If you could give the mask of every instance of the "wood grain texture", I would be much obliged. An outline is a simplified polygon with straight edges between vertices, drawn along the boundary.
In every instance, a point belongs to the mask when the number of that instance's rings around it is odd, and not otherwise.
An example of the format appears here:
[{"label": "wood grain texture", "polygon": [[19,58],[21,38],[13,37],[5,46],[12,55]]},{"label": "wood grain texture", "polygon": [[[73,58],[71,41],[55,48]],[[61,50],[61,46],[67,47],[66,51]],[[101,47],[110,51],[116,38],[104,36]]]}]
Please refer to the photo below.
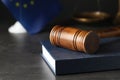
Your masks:
[{"label": "wood grain texture", "polygon": [[97,34],[92,31],[87,31],[71,27],[70,26],[66,27],[61,26],[57,25],[55,26],[54,26],[50,33],[50,42],[54,45],[66,48],[73,50],[80,51],[82,51],[86,53],[93,53],[98,49],[99,45],[99,38]]}]

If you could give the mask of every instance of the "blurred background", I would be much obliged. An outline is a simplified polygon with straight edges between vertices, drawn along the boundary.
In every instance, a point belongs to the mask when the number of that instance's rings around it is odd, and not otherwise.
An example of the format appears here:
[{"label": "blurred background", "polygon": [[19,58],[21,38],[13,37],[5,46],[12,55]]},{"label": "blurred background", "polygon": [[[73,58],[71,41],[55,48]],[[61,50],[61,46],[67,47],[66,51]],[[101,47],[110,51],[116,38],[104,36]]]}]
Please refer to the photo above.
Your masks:
[{"label": "blurred background", "polygon": [[[60,2],[62,5],[62,10],[60,14],[55,21],[60,22],[58,21],[62,21],[69,18],[73,16],[74,13],[82,12],[87,11],[99,11],[97,10],[108,12],[110,14],[115,15],[117,13],[118,9],[118,0],[60,0]],[[0,0],[0,24],[5,23],[11,23],[11,24],[15,22],[15,20],[11,14],[8,10],[2,3]]]},{"label": "blurred background", "polygon": [[5,24],[3,23],[9,24],[15,22],[15,20],[11,13],[9,12],[7,8],[3,5],[1,1],[0,2],[0,24]]}]

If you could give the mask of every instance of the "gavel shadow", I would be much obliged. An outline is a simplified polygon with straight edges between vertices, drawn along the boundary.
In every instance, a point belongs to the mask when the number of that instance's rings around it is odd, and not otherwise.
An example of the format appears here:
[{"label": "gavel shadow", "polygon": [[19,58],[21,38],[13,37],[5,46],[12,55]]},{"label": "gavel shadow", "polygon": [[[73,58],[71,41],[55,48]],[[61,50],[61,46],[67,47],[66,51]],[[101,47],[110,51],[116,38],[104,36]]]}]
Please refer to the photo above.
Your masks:
[{"label": "gavel shadow", "polygon": [[96,56],[98,54],[111,55],[120,55],[120,38],[118,37],[116,38],[105,38],[100,40],[100,45],[98,51],[96,52]]}]

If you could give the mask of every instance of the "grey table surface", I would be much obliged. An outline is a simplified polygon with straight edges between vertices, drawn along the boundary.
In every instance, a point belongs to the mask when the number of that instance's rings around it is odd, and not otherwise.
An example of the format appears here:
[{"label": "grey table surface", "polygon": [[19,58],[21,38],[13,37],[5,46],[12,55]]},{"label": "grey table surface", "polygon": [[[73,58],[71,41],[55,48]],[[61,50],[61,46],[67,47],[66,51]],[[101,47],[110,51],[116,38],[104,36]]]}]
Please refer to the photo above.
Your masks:
[{"label": "grey table surface", "polygon": [[6,23],[0,23],[0,80],[102,80],[120,80],[120,70],[116,70],[100,72],[85,73],[79,74],[73,74],[65,75],[55,76],[51,71],[40,55],[41,53],[41,47],[40,40],[48,40],[49,34],[49,29],[47,32],[47,30],[38,34],[34,35],[24,34],[11,34],[7,31],[8,27],[13,23],[8,23],[8,22]]}]

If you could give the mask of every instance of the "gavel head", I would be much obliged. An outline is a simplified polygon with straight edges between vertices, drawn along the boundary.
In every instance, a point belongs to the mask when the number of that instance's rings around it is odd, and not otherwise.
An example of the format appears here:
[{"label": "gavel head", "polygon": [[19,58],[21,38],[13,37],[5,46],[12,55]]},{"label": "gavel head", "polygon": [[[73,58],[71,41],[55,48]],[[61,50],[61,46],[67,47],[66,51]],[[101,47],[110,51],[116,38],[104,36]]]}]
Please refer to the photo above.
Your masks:
[{"label": "gavel head", "polygon": [[62,47],[73,50],[80,51],[87,53],[95,53],[99,47],[99,37],[95,32],[91,31],[87,31],[71,27],[65,27],[57,25],[55,26],[54,26],[50,33],[50,42],[54,45]]}]

